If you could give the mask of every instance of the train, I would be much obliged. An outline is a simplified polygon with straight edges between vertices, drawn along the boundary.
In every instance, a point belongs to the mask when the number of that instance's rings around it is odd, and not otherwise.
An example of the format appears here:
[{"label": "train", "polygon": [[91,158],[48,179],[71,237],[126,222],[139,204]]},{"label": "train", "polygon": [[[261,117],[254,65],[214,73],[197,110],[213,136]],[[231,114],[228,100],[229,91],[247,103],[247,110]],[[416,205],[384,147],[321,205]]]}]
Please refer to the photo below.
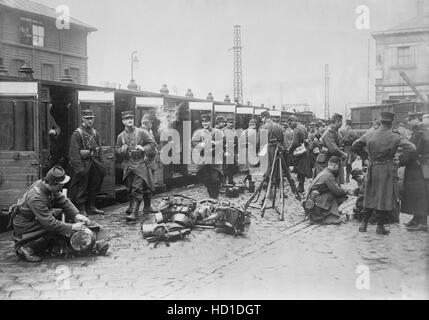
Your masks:
[{"label": "train", "polygon": [[[121,111],[133,109],[136,115],[135,124],[139,126],[143,115],[151,117],[153,121],[153,131],[158,144],[162,145],[159,132],[167,126],[183,132],[183,121],[191,121],[192,132],[201,126],[201,112],[208,112],[212,114],[212,121],[217,115],[234,116],[237,129],[246,129],[249,121],[255,115],[269,109],[258,106],[159,93],[77,84],[67,81],[56,81],[33,79],[4,75],[0,75],[0,210],[7,210],[25,191],[35,181],[43,177],[52,165],[52,154],[56,153],[58,162],[65,166],[66,172],[70,173],[67,154],[72,133],[81,123],[81,110],[90,105],[95,113],[94,128],[100,133],[103,156],[103,163],[106,168],[106,173],[99,197],[119,200],[124,195],[125,189],[122,183],[122,165],[115,155],[116,136],[124,129],[121,117]],[[175,186],[175,181],[196,175],[195,166],[182,164],[161,165],[160,163],[156,175],[156,188],[158,192],[166,191],[166,186]],[[278,121],[286,121],[289,116],[295,113],[272,110],[273,116]],[[305,125],[317,118],[311,113],[296,113]],[[55,144],[48,133],[53,125],[60,128]],[[183,140],[181,140],[179,149],[182,160]]]},{"label": "train", "polygon": [[351,108],[351,120],[352,122],[351,127],[360,135],[364,134],[371,126],[371,124],[374,120],[378,120],[380,117],[380,112],[391,112],[395,114],[394,122],[393,123],[393,127],[396,128],[400,125],[408,129],[410,129],[405,119],[408,117],[408,113],[413,112],[423,112],[425,109],[424,103],[420,102],[402,102],[400,103],[384,104],[380,105],[364,106]]}]

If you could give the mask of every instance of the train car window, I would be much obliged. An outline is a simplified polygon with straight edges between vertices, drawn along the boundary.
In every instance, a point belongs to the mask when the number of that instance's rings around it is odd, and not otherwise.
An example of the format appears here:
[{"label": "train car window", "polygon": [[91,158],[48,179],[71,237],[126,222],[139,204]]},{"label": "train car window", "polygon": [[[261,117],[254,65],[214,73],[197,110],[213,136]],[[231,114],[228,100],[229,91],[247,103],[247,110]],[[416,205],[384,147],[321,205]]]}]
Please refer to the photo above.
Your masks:
[{"label": "train car window", "polygon": [[0,100],[0,150],[5,151],[35,151],[34,136],[34,113],[35,103],[33,102],[15,101]]}]

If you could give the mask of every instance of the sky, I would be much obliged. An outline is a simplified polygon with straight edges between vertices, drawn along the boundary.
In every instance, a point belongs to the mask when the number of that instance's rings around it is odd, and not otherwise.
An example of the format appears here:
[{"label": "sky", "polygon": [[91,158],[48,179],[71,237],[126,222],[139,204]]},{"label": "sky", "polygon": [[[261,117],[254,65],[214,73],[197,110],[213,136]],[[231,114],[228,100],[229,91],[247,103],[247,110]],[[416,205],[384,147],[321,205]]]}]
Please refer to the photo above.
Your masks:
[{"label": "sky", "polygon": [[[244,102],[250,101],[255,105],[308,104],[313,112],[323,117],[325,98],[325,64],[329,64],[330,80],[330,112],[344,113],[345,107],[353,103],[373,103],[375,99],[374,77],[375,59],[375,43],[369,33],[391,27],[416,16],[416,0],[154,0],[33,0],[54,8],[59,5],[67,5],[70,9],[70,15],[97,28],[88,38],[88,84],[99,85],[103,82],[120,83],[123,89],[129,83],[131,76],[131,53],[137,49],[139,62],[134,72],[136,81],[142,90],[158,92],[163,84],[167,84],[171,94],[184,95],[189,87],[197,98],[205,98],[210,91],[217,100],[223,100],[226,94],[233,98],[233,25],[241,25],[242,47],[243,93]],[[359,16],[355,11],[360,4],[369,7],[369,29],[357,29],[355,23]],[[370,56],[370,79],[368,87],[368,41]]]}]

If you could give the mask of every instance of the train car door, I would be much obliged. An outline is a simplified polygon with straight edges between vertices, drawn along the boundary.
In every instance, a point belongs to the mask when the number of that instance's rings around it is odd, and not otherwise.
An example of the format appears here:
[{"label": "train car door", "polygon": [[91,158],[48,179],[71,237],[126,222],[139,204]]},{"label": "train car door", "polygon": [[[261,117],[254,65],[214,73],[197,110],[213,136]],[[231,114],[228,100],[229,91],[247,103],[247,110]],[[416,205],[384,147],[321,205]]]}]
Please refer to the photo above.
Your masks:
[{"label": "train car door", "polygon": [[249,122],[252,118],[253,114],[253,107],[237,107],[236,110],[236,129],[240,129],[244,130],[248,128]]},{"label": "train car door", "polygon": [[78,98],[79,106],[78,111],[80,120],[81,111],[83,108],[91,106],[93,108],[95,115],[93,127],[97,130],[100,136],[101,140],[103,164],[106,169],[106,174],[100,191],[100,195],[110,198],[115,198],[115,156],[114,119],[114,92],[88,91],[78,91]]},{"label": "train car door", "polygon": [[[194,132],[198,129],[202,127],[201,122],[201,115],[204,113],[210,113],[212,120],[212,125],[214,121],[213,116],[213,103],[204,101],[200,102],[191,101],[189,104],[189,108],[191,124],[191,137]],[[197,170],[196,169],[196,165],[191,161],[189,161],[188,170],[188,174],[196,174]],[[188,157],[189,155],[188,161],[191,157],[191,149],[189,148]],[[191,145],[191,141],[189,141],[188,146]],[[183,147],[186,148],[186,146]]]},{"label": "train car door", "polygon": [[227,104],[229,105],[222,104],[216,105],[215,103],[214,108],[214,120],[213,118],[214,122],[217,116],[223,116],[226,118],[230,117],[234,117],[234,118],[236,122],[235,116],[236,108],[235,104]]},{"label": "train car door", "polygon": [[17,199],[25,193],[29,186],[40,177],[40,163],[38,153],[38,104],[38,82],[0,82],[0,195],[0,209],[6,209],[11,205],[16,203]]}]

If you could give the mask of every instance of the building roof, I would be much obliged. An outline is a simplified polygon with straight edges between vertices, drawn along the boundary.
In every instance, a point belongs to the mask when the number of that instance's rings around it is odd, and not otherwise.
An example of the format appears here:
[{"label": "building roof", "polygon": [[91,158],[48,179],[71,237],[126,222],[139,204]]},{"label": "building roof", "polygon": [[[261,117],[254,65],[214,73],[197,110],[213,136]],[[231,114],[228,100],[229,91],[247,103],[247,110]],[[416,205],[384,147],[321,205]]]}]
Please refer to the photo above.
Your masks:
[{"label": "building roof", "polygon": [[397,25],[392,28],[385,30],[372,33],[374,37],[375,36],[383,35],[400,33],[419,32],[429,32],[429,14],[424,14],[426,15],[420,15],[401,23]]},{"label": "building roof", "polygon": [[[22,11],[33,14],[50,18],[57,19],[58,15],[54,9],[49,7],[42,4],[27,0],[0,0],[0,7],[6,7]],[[95,27],[89,25],[70,16],[70,23],[85,29],[89,31],[98,31]]]}]

